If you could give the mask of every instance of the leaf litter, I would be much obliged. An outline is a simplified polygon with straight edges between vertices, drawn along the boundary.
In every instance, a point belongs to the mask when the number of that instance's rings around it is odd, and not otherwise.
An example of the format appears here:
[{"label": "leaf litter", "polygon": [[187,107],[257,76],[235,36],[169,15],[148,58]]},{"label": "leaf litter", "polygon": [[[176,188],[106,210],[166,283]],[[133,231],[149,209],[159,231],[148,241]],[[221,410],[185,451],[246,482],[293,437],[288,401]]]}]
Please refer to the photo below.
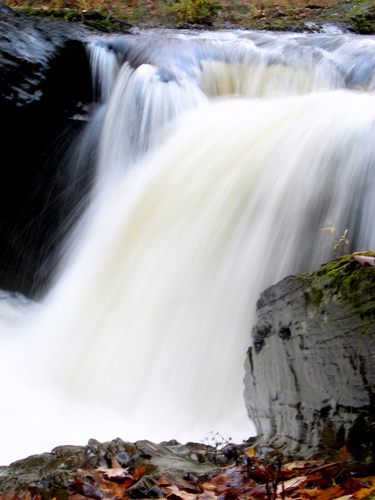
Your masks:
[{"label": "leaf litter", "polygon": [[[0,500],[87,500],[129,500],[133,498],[159,498],[167,500],[326,500],[341,500],[370,499],[375,492],[375,475],[368,476],[368,467],[361,467],[351,462],[346,449],[340,450],[339,460],[332,462],[317,460],[296,461],[283,464],[281,453],[273,452],[263,457],[257,456],[253,448],[248,448],[231,462],[218,466],[214,471],[199,478],[187,472],[183,478],[168,471],[156,478],[144,466],[133,469],[123,467],[113,458],[110,467],[78,469],[59,492],[53,496],[49,490],[33,485],[18,491],[12,490],[0,494]],[[128,489],[146,476],[154,486],[142,496]]]}]

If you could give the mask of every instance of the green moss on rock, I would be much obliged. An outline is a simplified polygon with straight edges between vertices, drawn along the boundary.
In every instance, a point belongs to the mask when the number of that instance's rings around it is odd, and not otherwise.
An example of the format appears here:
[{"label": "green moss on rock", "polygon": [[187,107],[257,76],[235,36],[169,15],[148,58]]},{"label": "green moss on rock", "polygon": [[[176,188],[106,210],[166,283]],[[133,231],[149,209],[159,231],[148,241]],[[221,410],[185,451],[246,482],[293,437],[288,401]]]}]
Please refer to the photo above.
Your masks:
[{"label": "green moss on rock", "polygon": [[17,8],[16,10],[25,14],[36,17],[49,18],[56,20],[82,24],[91,29],[106,32],[119,32],[124,33],[128,31],[131,26],[126,20],[116,17],[103,10],[103,12],[84,10],[69,8],[38,8]]},{"label": "green moss on rock", "polygon": [[[353,254],[337,258],[322,266],[312,273],[299,275],[297,279],[309,283],[310,293],[305,295],[307,303],[316,307],[320,307],[324,302],[334,300],[335,296],[347,300],[353,309],[353,312],[358,314],[362,317],[371,314],[375,314],[375,300],[373,300],[375,288],[375,269],[368,265],[362,265],[354,259]],[[373,253],[363,253],[368,256],[375,256]]]},{"label": "green moss on rock", "polygon": [[352,30],[359,34],[373,34],[375,31],[375,8],[373,2],[369,1],[361,1],[361,0],[354,5],[349,15],[349,19],[352,24]]},{"label": "green moss on rock", "polygon": [[318,307],[320,306],[322,301],[324,297],[324,294],[322,290],[318,288],[316,288],[312,286],[311,289],[311,299],[313,304]]}]

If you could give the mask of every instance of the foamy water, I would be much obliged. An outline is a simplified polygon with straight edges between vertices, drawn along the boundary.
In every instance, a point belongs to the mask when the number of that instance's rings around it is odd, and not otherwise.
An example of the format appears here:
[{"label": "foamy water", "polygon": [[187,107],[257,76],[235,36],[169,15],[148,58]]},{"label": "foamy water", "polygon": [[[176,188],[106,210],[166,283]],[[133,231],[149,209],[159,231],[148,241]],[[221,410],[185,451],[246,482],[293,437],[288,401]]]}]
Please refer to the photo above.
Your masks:
[{"label": "foamy water", "polygon": [[[124,37],[109,37],[93,48],[99,112],[95,114],[96,128],[102,126],[95,200],[64,249],[64,258],[57,281],[40,305],[3,301],[3,401],[0,460],[4,463],[63,444],[85,444],[90,437],[105,441],[118,436],[126,440],[204,440],[212,430],[238,442],[256,433],[246,414],[243,395],[244,362],[259,292],[289,274],[311,270],[332,257],[330,236],[321,229],[332,220],[340,234],[347,228],[353,251],[374,248],[373,196],[375,105],[372,64],[373,40],[358,37],[245,35],[231,33],[212,41],[212,35],[170,38],[152,34],[134,41]],[[126,52],[129,62],[120,66]]]}]

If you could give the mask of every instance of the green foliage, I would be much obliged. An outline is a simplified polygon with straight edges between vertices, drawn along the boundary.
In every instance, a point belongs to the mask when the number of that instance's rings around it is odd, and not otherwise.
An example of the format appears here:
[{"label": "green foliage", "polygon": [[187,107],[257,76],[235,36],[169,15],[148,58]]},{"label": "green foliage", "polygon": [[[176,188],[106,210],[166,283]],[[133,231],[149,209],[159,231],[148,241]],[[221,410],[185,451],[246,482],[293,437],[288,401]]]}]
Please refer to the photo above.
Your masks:
[{"label": "green foliage", "polygon": [[363,7],[365,8],[359,8],[353,9],[353,13],[349,17],[351,21],[353,26],[353,30],[357,33],[366,35],[367,34],[373,34],[375,31],[375,9],[373,8]]},{"label": "green foliage", "polygon": [[[125,32],[129,27],[127,23],[134,23],[141,27],[155,27],[159,26],[175,28],[185,24],[209,26],[213,24],[216,28],[243,27],[247,29],[287,31],[319,31],[324,23],[339,23],[354,32],[364,34],[375,33],[375,9],[374,0],[321,0],[312,4],[307,0],[257,0],[253,1],[245,0],[51,0],[5,0],[6,4],[15,9],[30,14],[43,17],[47,16],[86,24],[92,28],[107,32],[116,31]],[[87,19],[87,11],[100,13],[103,19]],[[307,26],[306,21],[313,21]]]},{"label": "green foliage", "polygon": [[184,23],[208,25],[212,25],[219,13],[220,5],[216,0],[176,0],[176,4],[175,9],[178,19]]}]

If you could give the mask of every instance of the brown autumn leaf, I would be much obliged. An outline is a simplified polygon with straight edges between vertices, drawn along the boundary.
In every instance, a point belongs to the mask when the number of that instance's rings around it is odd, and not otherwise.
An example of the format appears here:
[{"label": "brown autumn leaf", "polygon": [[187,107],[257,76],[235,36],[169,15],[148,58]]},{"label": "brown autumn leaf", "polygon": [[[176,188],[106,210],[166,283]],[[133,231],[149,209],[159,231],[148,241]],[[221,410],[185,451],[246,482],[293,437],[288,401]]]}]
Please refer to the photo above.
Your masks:
[{"label": "brown autumn leaf", "polygon": [[0,495],[0,500],[18,500],[17,493],[18,492],[14,490],[10,490]]},{"label": "brown autumn leaf", "polygon": [[188,492],[197,493],[202,493],[203,489],[201,485],[196,483],[191,482],[174,475],[168,472],[167,472],[156,482],[160,486],[166,486],[175,485],[179,490],[183,490]]},{"label": "brown autumn leaf", "polygon": [[74,484],[75,493],[82,494],[87,497],[97,500],[102,498],[115,500],[123,497],[127,488],[134,482],[134,477],[125,470],[120,467],[111,468],[99,467],[100,468],[87,470],[78,469],[77,473],[80,477],[75,479]]},{"label": "brown autumn leaf", "polygon": [[347,489],[348,493],[353,493],[357,491],[358,491],[364,487],[369,486],[368,484],[366,485],[362,483],[357,479],[349,476],[344,478],[344,479],[340,481],[340,484]]},{"label": "brown autumn leaf", "polygon": [[210,482],[206,482],[202,483],[202,488],[206,491],[212,492],[215,491],[216,487],[215,484],[214,484]]},{"label": "brown autumn leaf", "polygon": [[164,485],[160,485],[159,487],[164,495],[169,498],[172,493],[179,492],[179,490],[177,486],[175,485],[170,485],[168,486]]},{"label": "brown autumn leaf", "polygon": [[349,456],[349,454],[346,446],[342,446],[344,447],[340,448],[339,453],[340,458],[340,462],[346,462],[348,460]]},{"label": "brown autumn leaf", "polygon": [[256,454],[255,448],[251,447],[247,448],[244,452],[244,454],[250,457],[254,457]]},{"label": "brown autumn leaf", "polygon": [[174,491],[169,494],[167,494],[167,496],[168,500],[196,500],[200,498],[200,496],[195,495],[197,494],[190,493],[183,491]]},{"label": "brown autumn leaf", "polygon": [[310,470],[321,466],[325,464],[322,460],[300,460],[298,461],[291,462],[283,466],[283,471],[291,471],[292,473],[297,470]]},{"label": "brown autumn leaf", "polygon": [[218,497],[218,500],[240,500],[255,499],[253,498],[260,499],[267,498],[266,493],[265,487],[262,485],[261,487],[257,486],[253,487],[249,486],[248,487],[244,486],[232,486],[230,487]]},{"label": "brown autumn leaf", "polygon": [[0,500],[27,500],[31,498],[30,492],[27,490],[15,491],[17,490],[11,490],[9,491],[4,493],[0,495]]},{"label": "brown autumn leaf", "polygon": [[337,497],[334,499],[332,500],[348,500],[353,499],[353,497],[350,493],[349,495],[345,495],[343,496]]},{"label": "brown autumn leaf", "polygon": [[290,492],[301,487],[305,485],[308,480],[308,476],[297,476],[282,482],[277,486],[277,493],[280,494],[284,491],[285,492]]},{"label": "brown autumn leaf", "polygon": [[100,467],[94,470],[98,471],[96,472],[102,473],[105,478],[113,480],[125,480],[131,479],[132,483],[133,481],[133,476],[132,476],[124,469],[120,467],[110,468]]},{"label": "brown autumn leaf", "polygon": [[210,483],[217,486],[227,486],[242,485],[249,484],[249,479],[247,469],[242,466],[234,466],[232,467],[228,467],[221,471],[217,474],[209,479]]},{"label": "brown autumn leaf", "polygon": [[204,491],[203,493],[198,496],[199,500],[217,500],[218,497],[211,491]]},{"label": "brown autumn leaf", "polygon": [[353,498],[358,499],[366,498],[366,497],[375,492],[375,478],[374,476],[372,477],[362,478],[359,482],[361,489],[356,492],[353,494]]},{"label": "brown autumn leaf", "polygon": [[108,499],[112,499],[114,500],[123,498],[124,495],[126,490],[129,485],[124,483],[108,482],[104,482],[99,485],[103,498]]},{"label": "brown autumn leaf", "polygon": [[306,490],[302,489],[301,492],[307,491],[309,495],[309,498],[313,499],[322,500],[332,500],[337,497],[344,496],[347,492],[343,488],[338,485],[337,485],[326,488],[325,489],[319,488],[315,488],[312,490]]},{"label": "brown autumn leaf", "polygon": [[133,475],[134,481],[137,481],[142,477],[146,470],[146,468],[145,466],[141,466],[137,468],[136,468]]},{"label": "brown autumn leaf", "polygon": [[67,500],[86,500],[87,498],[86,496],[79,494],[74,494],[69,496],[68,495]]}]

